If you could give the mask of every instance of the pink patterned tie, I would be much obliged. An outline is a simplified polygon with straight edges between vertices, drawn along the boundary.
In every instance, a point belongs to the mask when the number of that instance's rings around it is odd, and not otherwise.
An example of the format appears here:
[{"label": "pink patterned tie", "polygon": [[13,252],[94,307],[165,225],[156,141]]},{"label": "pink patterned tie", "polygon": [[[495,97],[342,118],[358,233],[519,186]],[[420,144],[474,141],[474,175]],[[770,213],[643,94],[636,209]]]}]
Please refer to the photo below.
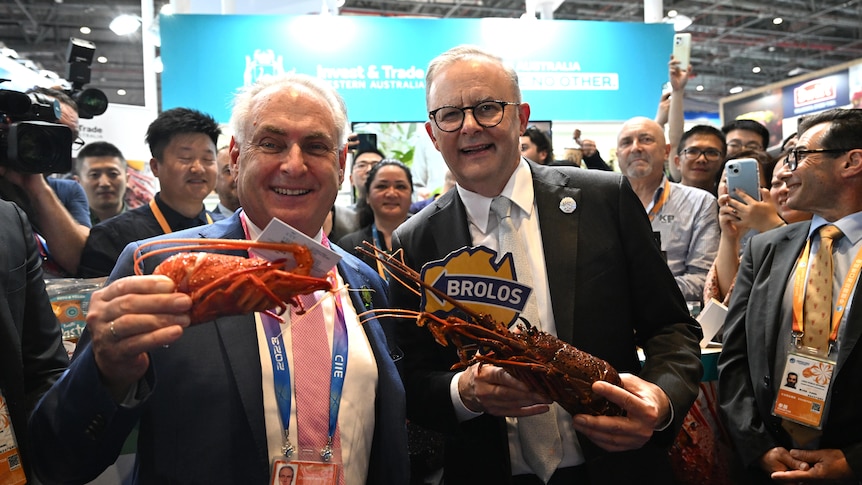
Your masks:
[{"label": "pink patterned tie", "polygon": [[[309,310],[304,314],[296,314],[296,307],[292,307],[291,320],[291,329],[294,366],[298,446],[300,450],[310,449],[318,453],[325,448],[328,438],[330,390],[332,358],[326,327],[325,318],[322,306],[312,307],[317,303],[316,297],[312,294],[300,296],[303,307]],[[340,450],[340,434],[337,426],[332,447]],[[342,468],[340,483],[344,481]]]}]

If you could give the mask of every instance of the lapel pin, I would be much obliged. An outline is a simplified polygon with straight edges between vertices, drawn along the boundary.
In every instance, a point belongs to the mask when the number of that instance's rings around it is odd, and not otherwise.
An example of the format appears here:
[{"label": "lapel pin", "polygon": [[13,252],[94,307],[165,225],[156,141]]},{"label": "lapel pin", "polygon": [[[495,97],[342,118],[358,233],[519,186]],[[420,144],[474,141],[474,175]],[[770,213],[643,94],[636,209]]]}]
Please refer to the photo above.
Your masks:
[{"label": "lapel pin", "polygon": [[560,202],[559,208],[563,213],[570,214],[576,209],[577,205],[576,201],[570,197],[564,197]]}]

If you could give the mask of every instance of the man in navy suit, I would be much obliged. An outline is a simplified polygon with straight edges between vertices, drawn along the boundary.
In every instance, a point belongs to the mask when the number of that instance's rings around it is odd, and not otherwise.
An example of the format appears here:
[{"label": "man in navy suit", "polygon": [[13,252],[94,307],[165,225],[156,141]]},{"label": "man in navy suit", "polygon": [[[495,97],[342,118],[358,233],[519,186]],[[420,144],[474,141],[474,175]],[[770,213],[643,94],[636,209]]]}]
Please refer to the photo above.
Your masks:
[{"label": "man in navy suit", "polygon": [[[561,457],[548,483],[633,483],[644,480],[657,483],[671,482],[667,450],[697,394],[702,368],[699,358],[700,329],[689,315],[680,292],[653,239],[649,221],[628,183],[619,174],[565,167],[548,167],[528,162],[519,155],[519,136],[527,126],[531,107],[522,100],[516,74],[498,58],[479,49],[461,45],[433,59],[426,74],[426,97],[430,119],[425,126],[458,184],[400,227],[393,235],[393,248],[403,248],[404,261],[415,270],[462,247],[484,245],[496,250],[500,223],[489,210],[496,197],[512,199],[512,219],[526,248],[539,318],[531,324],[607,361],[623,373],[623,388],[597,381],[592,390],[626,409],[626,417],[571,415],[535,392],[497,366],[476,364],[459,373],[450,369],[459,359],[452,347],[440,347],[426,329],[407,323],[396,326],[411,422],[446,433],[444,481],[449,485],[483,483],[508,484],[543,483],[523,451],[521,417],[555,412],[560,443],[549,451]],[[391,285],[392,304],[400,308],[418,308],[418,299],[401,285]],[[647,359],[641,367],[635,347],[643,347]]]},{"label": "man in navy suit", "polygon": [[[755,236],[744,251],[724,328],[724,344],[719,360],[719,401],[727,427],[753,483],[798,482],[859,483],[862,478],[862,415],[859,411],[862,371],[862,301],[857,266],[862,254],[862,110],[837,109],[806,116],[799,126],[798,142],[776,174],[788,185],[787,207],[814,213],[812,220],[792,224]],[[787,365],[799,355],[807,360],[812,354],[834,364],[825,400],[819,431],[788,423],[772,411],[783,402],[778,397],[788,392],[784,384],[789,381]],[[817,346],[806,340],[818,332],[807,328],[807,273],[801,259],[814,257],[822,242],[821,229],[831,224],[843,233],[832,240],[832,299],[818,310],[827,316],[823,340]],[[822,381],[812,384],[811,365],[798,375],[794,386],[802,394],[822,385]],[[835,341],[824,337],[835,330]],[[798,329],[799,339],[793,337]]]},{"label": "man in navy suit", "polygon": [[[33,415],[32,424],[39,442],[38,463],[41,474],[49,481],[86,482],[115,460],[131,431],[138,426],[136,477],[137,483],[268,483],[278,460],[292,460],[281,446],[296,443],[302,432],[327,433],[326,425],[319,428],[303,425],[291,382],[279,388],[276,358],[270,359],[271,325],[257,314],[225,317],[190,327],[188,313],[193,303],[188,296],[174,292],[174,283],[158,275],[123,277],[133,273],[132,255],[139,243],[128,245],[113,272],[111,284],[92,296],[88,318],[88,344],[81,346],[68,374],[54,386]],[[321,228],[344,178],[346,109],[342,100],[331,87],[306,75],[287,75],[262,81],[237,96],[232,122],[231,171],[236,174],[238,195],[244,210],[214,224],[160,237],[255,238],[274,217],[327,246]],[[346,328],[348,357],[341,399],[331,398],[341,406],[337,416],[336,458],[340,452],[345,484],[405,484],[408,480],[404,391],[380,325],[374,318],[360,324],[356,314],[375,307],[387,308],[385,285],[374,271],[334,245],[329,246],[342,257],[333,273],[338,289],[333,298],[320,299],[330,340],[335,328]],[[293,331],[288,313],[280,333],[290,373],[288,379],[295,377]],[[164,254],[145,260],[143,271],[149,274]]]}]

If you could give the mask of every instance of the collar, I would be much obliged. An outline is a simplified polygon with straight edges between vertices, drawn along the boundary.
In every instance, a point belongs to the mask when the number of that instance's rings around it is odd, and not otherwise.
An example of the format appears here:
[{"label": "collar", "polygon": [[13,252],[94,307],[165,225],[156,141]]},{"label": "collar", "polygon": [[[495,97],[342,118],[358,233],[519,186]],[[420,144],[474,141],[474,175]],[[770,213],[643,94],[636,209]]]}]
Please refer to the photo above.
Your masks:
[{"label": "collar", "polygon": [[216,207],[216,211],[220,213],[227,217],[235,213],[225,206],[220,202],[219,202]]},{"label": "collar", "polygon": [[[534,193],[531,170],[526,160],[522,157],[516,169],[499,195],[505,196],[514,202],[522,210],[529,216],[533,209]],[[465,189],[459,185],[455,185],[459,195],[465,206],[468,219],[473,224],[484,234],[487,230],[492,198],[485,197]]]},{"label": "collar", "polygon": [[173,230],[176,231],[208,223],[206,209],[201,202],[201,210],[196,216],[189,218],[175,210],[162,200],[160,196],[160,192],[157,192],[154,198],[156,203],[167,221]]},{"label": "collar", "polygon": [[[240,217],[244,222],[251,240],[257,240],[263,231],[263,230],[254,224],[250,219],[244,212],[244,210],[240,209]],[[322,244],[323,233],[321,228],[313,239],[318,243]]]},{"label": "collar", "polygon": [[858,212],[846,216],[832,223],[828,222],[822,217],[818,215],[814,215],[812,219],[808,234],[809,239],[821,227],[828,224],[832,224],[838,227],[842,232],[847,240],[854,246],[862,237],[862,212]]},{"label": "collar", "polygon": [[649,212],[661,198],[665,187],[668,180],[666,176],[667,175],[663,175],[658,187],[656,189],[653,196],[652,201],[648,207],[646,207],[646,211]]}]

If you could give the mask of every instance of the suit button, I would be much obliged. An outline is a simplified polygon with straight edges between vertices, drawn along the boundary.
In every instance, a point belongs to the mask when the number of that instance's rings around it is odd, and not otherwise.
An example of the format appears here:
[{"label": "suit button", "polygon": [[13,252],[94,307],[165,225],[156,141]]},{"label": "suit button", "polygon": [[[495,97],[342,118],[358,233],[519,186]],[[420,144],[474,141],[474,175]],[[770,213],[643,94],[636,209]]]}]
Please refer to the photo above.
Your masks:
[{"label": "suit button", "polygon": [[104,429],[105,425],[105,419],[101,414],[97,414],[86,428],[85,433],[89,438],[95,441]]},{"label": "suit button", "polygon": [[763,379],[763,384],[765,388],[769,388],[770,386],[770,377],[768,376],[764,376]]}]

